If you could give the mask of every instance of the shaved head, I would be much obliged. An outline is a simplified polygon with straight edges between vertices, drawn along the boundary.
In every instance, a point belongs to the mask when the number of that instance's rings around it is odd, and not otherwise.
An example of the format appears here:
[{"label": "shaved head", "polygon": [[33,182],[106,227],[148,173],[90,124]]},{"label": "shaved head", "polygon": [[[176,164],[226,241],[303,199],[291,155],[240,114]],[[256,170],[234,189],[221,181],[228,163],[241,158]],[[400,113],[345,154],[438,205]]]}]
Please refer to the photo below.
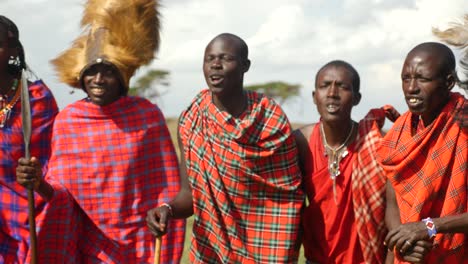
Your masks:
[{"label": "shaved head", "polygon": [[418,53],[422,53],[431,54],[438,59],[438,69],[440,74],[442,75],[455,74],[456,62],[454,54],[451,49],[447,46],[441,43],[433,42],[426,42],[416,46],[408,53],[407,58],[411,57],[413,55]]},{"label": "shaved head", "polygon": [[229,33],[224,33],[217,35],[213,40],[212,39],[208,45],[208,46],[215,41],[215,40],[220,39],[231,41],[235,43],[238,48],[238,54],[241,59],[247,59],[248,57],[248,47],[246,43],[243,39],[236,35]]}]

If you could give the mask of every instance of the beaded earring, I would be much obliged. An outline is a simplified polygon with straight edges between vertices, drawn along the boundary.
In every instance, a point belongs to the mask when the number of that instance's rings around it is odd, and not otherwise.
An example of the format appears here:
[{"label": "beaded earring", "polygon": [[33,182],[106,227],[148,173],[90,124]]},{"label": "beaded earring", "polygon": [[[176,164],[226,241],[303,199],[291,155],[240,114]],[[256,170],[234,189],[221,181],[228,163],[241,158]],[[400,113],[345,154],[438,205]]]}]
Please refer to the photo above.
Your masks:
[{"label": "beaded earring", "polygon": [[8,61],[7,68],[8,72],[13,75],[14,75],[18,74],[21,70],[21,62],[19,56],[10,56]]}]

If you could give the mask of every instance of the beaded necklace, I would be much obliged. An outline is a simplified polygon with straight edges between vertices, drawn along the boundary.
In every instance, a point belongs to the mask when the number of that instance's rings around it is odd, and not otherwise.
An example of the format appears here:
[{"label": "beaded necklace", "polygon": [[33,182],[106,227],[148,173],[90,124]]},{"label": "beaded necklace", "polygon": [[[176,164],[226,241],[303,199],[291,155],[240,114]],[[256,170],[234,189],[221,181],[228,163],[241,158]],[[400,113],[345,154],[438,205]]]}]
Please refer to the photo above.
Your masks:
[{"label": "beaded necklace", "polygon": [[[8,93],[4,95],[0,95],[0,128],[6,127],[5,126],[6,122],[10,116],[11,112],[11,110],[19,99],[20,97],[20,90],[22,89],[16,89],[19,85],[18,79],[14,79],[13,84],[9,92]],[[13,96],[8,94],[13,93]]]},{"label": "beaded necklace", "polygon": [[352,120],[352,125],[348,135],[345,140],[341,145],[336,148],[332,148],[327,142],[327,141],[323,126],[323,123],[321,123],[320,128],[321,135],[325,150],[325,156],[328,156],[328,169],[331,178],[333,182],[333,192],[334,196],[335,204],[338,204],[336,194],[336,178],[341,174],[340,167],[340,163],[342,159],[348,155],[348,150],[345,148],[348,144],[354,130],[355,124]]}]

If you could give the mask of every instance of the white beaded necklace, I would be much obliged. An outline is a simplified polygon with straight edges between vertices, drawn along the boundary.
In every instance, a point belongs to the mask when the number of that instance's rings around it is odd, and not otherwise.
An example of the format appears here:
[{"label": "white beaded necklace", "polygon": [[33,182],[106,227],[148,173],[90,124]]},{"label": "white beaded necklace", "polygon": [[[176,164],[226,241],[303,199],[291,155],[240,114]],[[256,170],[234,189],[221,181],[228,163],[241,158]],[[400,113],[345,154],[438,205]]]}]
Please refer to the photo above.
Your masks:
[{"label": "white beaded necklace", "polygon": [[327,141],[323,126],[323,123],[320,124],[321,134],[325,150],[325,156],[328,156],[328,169],[331,178],[333,182],[333,190],[335,203],[338,204],[336,194],[336,178],[341,174],[340,167],[340,163],[342,159],[348,155],[348,151],[344,148],[348,145],[354,130],[355,122],[351,121],[352,123],[350,131],[345,140],[341,145],[336,148],[332,148],[327,142]]}]

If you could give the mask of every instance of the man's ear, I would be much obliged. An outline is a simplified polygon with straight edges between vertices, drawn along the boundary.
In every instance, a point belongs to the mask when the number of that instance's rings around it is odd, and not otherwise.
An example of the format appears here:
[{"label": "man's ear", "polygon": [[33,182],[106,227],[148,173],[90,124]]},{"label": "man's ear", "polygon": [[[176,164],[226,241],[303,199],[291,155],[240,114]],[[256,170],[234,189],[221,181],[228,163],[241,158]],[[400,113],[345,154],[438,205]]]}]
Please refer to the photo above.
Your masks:
[{"label": "man's ear", "polygon": [[453,73],[447,75],[445,84],[449,91],[453,88],[456,83],[457,79],[455,74]]},{"label": "man's ear", "polygon": [[315,96],[315,91],[312,91],[312,94],[313,102],[316,106],[317,104]]},{"label": "man's ear", "polygon": [[356,94],[353,94],[353,104],[354,106],[358,105],[361,99],[361,95],[358,91]]},{"label": "man's ear", "polygon": [[245,59],[243,62],[243,71],[244,73],[248,72],[249,68],[250,68],[251,62],[249,59]]}]

